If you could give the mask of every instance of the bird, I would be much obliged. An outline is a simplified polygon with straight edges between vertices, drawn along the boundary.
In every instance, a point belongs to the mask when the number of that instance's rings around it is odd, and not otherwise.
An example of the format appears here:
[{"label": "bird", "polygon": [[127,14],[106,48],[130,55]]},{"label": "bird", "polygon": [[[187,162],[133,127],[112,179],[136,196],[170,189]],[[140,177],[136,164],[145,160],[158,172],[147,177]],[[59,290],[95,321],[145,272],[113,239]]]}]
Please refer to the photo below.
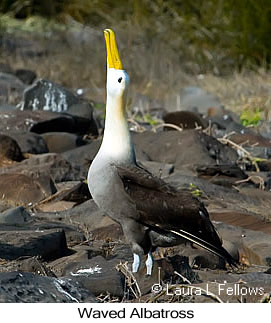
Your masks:
[{"label": "bird", "polygon": [[136,160],[135,151],[128,125],[126,110],[127,91],[129,86],[129,77],[122,64],[119,54],[114,30],[105,28],[104,33],[107,56],[106,107],[105,125],[102,142],[98,152],[90,166],[87,179],[89,190],[94,201],[104,214],[108,216],[121,225],[123,233],[131,248],[133,254],[132,273],[138,272],[143,255],[147,255],[146,264],[146,274],[151,275],[154,261],[152,254],[157,247],[168,247],[189,242],[206,249],[222,258],[232,266],[237,262],[222,246],[222,242],[209,218],[209,214],[203,203],[198,200],[190,191],[178,191],[173,187],[141,166]]}]

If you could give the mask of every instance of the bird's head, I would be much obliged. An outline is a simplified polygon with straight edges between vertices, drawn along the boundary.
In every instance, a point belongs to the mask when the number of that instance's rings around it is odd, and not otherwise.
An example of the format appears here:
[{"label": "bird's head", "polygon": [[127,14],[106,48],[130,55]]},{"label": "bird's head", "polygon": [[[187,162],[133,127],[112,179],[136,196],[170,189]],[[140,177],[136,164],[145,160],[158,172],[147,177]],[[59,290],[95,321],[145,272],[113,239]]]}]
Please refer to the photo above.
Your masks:
[{"label": "bird's head", "polygon": [[104,33],[106,45],[107,53],[107,95],[110,95],[110,97],[119,98],[124,98],[126,94],[129,82],[129,77],[123,68],[123,66],[119,54],[116,41],[115,34],[112,29],[105,29]]}]

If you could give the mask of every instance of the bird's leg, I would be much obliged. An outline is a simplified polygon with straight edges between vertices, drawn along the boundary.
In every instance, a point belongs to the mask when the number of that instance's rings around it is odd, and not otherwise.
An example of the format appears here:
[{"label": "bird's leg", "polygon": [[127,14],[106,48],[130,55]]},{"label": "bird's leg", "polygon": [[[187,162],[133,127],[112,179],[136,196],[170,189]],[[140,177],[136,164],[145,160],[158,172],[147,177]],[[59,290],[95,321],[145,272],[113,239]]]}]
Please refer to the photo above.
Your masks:
[{"label": "bird's leg", "polygon": [[147,274],[146,272],[147,275],[151,275],[152,271],[153,263],[153,257],[151,252],[149,252],[147,258],[146,262],[145,262],[147,270]]},{"label": "bird's leg", "polygon": [[134,258],[132,266],[132,272],[137,272],[139,268],[140,264],[140,256],[137,254],[135,253],[133,254]]}]

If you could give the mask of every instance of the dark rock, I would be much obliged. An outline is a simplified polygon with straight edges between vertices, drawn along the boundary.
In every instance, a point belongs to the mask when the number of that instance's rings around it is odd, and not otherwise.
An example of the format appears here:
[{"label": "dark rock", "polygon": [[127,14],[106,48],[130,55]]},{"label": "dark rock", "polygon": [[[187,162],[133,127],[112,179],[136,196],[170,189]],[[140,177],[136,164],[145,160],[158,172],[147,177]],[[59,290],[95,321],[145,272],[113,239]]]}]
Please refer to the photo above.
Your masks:
[{"label": "dark rock", "polygon": [[25,69],[18,69],[15,71],[15,75],[25,84],[29,85],[33,83],[33,82],[37,77],[36,73],[33,71]]},{"label": "dark rock", "polygon": [[138,147],[149,156],[152,161],[157,161],[163,163],[174,164],[176,169],[180,169],[189,167],[192,168],[196,165],[225,164],[234,164],[238,158],[236,151],[222,144],[214,138],[196,130],[185,130],[181,132],[174,132],[176,131],[154,133],[152,132],[147,132],[136,134],[133,137],[136,147]]},{"label": "dark rock", "polygon": [[[258,163],[259,169],[263,172],[270,172],[271,170],[271,160],[262,160],[264,161],[259,161]],[[268,176],[269,178],[269,182],[270,180],[270,175]],[[270,187],[270,182],[269,185]]]},{"label": "dark rock", "polygon": [[0,104],[3,103],[8,102],[14,104],[18,103],[22,97],[25,86],[17,77],[13,75],[8,73],[4,73],[0,72]]},{"label": "dark rock", "polygon": [[15,140],[8,136],[1,134],[0,135],[0,161],[4,159],[15,161],[19,162],[23,160],[24,158],[22,154],[21,150],[18,144]]},{"label": "dark rock", "polygon": [[17,226],[21,226],[32,221],[31,218],[30,214],[28,213],[24,207],[20,206],[15,208],[9,209],[0,214],[0,224]]},{"label": "dark rock", "polygon": [[[93,126],[93,121],[81,117],[73,116],[66,114],[63,113],[55,118],[47,121],[42,121],[32,126],[30,130],[39,134],[45,133],[48,132],[68,132],[72,133],[81,134],[81,135],[91,133]],[[97,135],[97,129],[94,129],[94,131],[93,135]]]},{"label": "dark rock", "polygon": [[59,229],[54,229],[42,231],[34,230],[20,230],[16,226],[12,231],[12,227],[9,227],[10,230],[2,229],[2,231],[0,226],[0,250],[1,258],[10,260],[25,256],[38,256],[42,257],[46,261],[67,255],[68,252],[65,234],[63,230]]},{"label": "dark rock", "polygon": [[270,219],[270,210],[271,206],[270,193],[254,188],[243,188],[239,186],[238,189],[214,184],[209,181],[189,175],[187,175],[187,170],[175,170],[173,174],[163,179],[178,190],[188,190],[193,193],[197,193],[197,196],[204,200],[205,204],[208,208],[209,211],[226,211],[236,211],[250,214],[255,216],[262,220],[269,221]]},{"label": "dark rock", "polygon": [[221,236],[226,240],[230,241],[238,247],[240,260],[243,263],[249,265],[253,264],[258,265],[271,266],[271,235],[262,232],[245,229],[240,227],[232,226],[222,223],[216,223],[216,228]]},{"label": "dark rock", "polygon": [[242,179],[246,179],[248,176],[236,165],[207,165],[205,166],[198,166],[196,169],[200,177],[201,176],[214,176],[221,175]]},{"label": "dark rock", "polygon": [[115,262],[105,260],[102,256],[97,256],[87,261],[79,263],[70,263],[65,270],[66,274],[74,280],[79,282],[82,287],[88,290],[92,293],[97,296],[103,293],[109,293],[114,296],[123,297],[124,293],[124,282],[121,275],[115,268]]},{"label": "dark rock", "polygon": [[238,211],[222,209],[223,210],[210,210],[209,212],[211,220],[218,222],[223,222],[223,223],[238,227],[243,227],[241,228],[257,231],[263,232],[271,235],[271,223],[266,222],[261,219],[261,218],[254,215],[253,215],[247,211],[243,210],[242,211]]},{"label": "dark rock", "polygon": [[73,104],[69,107],[68,113],[72,115],[85,118],[90,120],[93,119],[93,113],[94,107],[92,103],[83,101],[79,101],[81,102]]},{"label": "dark rock", "polygon": [[83,203],[84,202],[91,198],[91,196],[87,184],[83,182],[73,181],[63,182],[57,184],[58,193],[53,196],[51,196],[49,200],[42,201],[35,205],[35,209],[42,212],[57,212],[67,210],[73,207],[77,204]]},{"label": "dark rock", "polygon": [[21,110],[43,110],[57,112],[67,112],[70,106],[80,102],[80,99],[70,91],[66,89],[60,85],[48,80],[39,79],[30,87],[24,92],[24,99],[21,106]]},{"label": "dark rock", "polygon": [[[24,95],[24,99],[21,105],[21,110],[34,110],[32,111],[40,110],[51,111],[61,113],[69,112],[71,106],[71,110],[70,117],[70,127],[74,130],[66,130],[66,132],[81,133],[86,133],[90,132],[93,136],[98,136],[98,130],[96,122],[93,117],[93,106],[84,101],[79,97],[74,94],[60,85],[51,81],[40,79],[35,82],[32,86],[25,90]],[[62,131],[57,127],[50,130],[45,122],[45,124],[39,126],[39,130],[35,127],[31,130],[34,132],[40,133],[56,131]],[[64,122],[62,119],[57,120],[60,124]],[[83,128],[78,127],[79,123]],[[64,118],[63,114],[61,118]],[[68,117],[66,114],[66,120]]]},{"label": "dark rock", "polygon": [[0,131],[4,133],[14,132],[21,131],[30,131],[33,125],[46,120],[53,120],[59,116],[59,114],[48,111],[24,111],[16,110],[14,111],[6,111],[0,114]]},{"label": "dark rock", "polygon": [[0,283],[1,287],[0,292],[0,302],[11,303],[61,303],[96,302],[95,297],[88,291],[84,289],[75,281],[71,281],[70,279],[62,278],[44,277],[30,273],[16,272],[10,272],[8,273],[0,273]]},{"label": "dark rock", "polygon": [[25,160],[21,163],[3,168],[0,168],[0,174],[12,174],[10,173],[25,174],[37,178],[44,177],[45,179],[50,177],[54,182],[70,181],[78,181],[86,179],[80,175],[78,169],[72,167],[70,163],[58,154],[48,153],[49,154],[35,155],[31,156],[31,158]]},{"label": "dark rock", "polygon": [[[166,113],[163,117],[163,119],[165,123],[172,124],[185,129],[193,129],[199,127],[203,128],[204,129],[208,126],[208,122],[202,118],[200,114],[195,112],[187,111],[174,111],[176,112]],[[171,127],[165,126],[164,130],[170,131],[168,130],[177,130]]]},{"label": "dark rock", "polygon": [[49,270],[53,271],[57,277],[63,276],[65,272],[65,268],[71,263],[81,263],[87,261],[93,257],[104,254],[102,250],[94,250],[94,253],[92,247],[83,245],[79,245],[75,246],[72,249],[74,253],[70,255],[53,260],[48,263]]},{"label": "dark rock", "polygon": [[57,153],[61,153],[75,148],[86,144],[88,142],[84,140],[81,137],[74,134],[61,132],[49,132],[43,134],[42,137],[45,141],[49,150],[49,152]]},{"label": "dark rock", "polygon": [[42,136],[31,132],[23,131],[18,131],[14,132],[10,132],[9,135],[11,138],[15,139],[23,153],[36,154],[41,154],[48,153],[48,148],[46,143]]},{"label": "dark rock", "polygon": [[[184,248],[181,254],[188,257],[189,259],[189,264],[195,268],[200,268],[219,269],[225,269],[225,261],[221,258],[205,250],[193,249],[188,248]],[[238,257],[237,260],[239,259]]]},{"label": "dark rock", "polygon": [[110,239],[115,240],[123,239],[123,234],[120,225],[107,216],[104,216],[102,212],[98,208],[93,200],[88,200],[88,201],[67,210],[56,213],[58,214],[48,212],[50,213],[43,212],[37,214],[38,218],[44,221],[56,221],[68,224],[72,223],[76,223],[80,224],[80,227],[90,234],[93,239],[102,239],[106,240]]},{"label": "dark rock", "polygon": [[89,134],[92,130],[92,120],[87,119],[80,117],[48,111],[34,111],[26,110],[24,111],[16,110],[14,111],[7,111],[0,113],[0,132],[6,133],[18,131],[29,131],[34,132],[39,134],[49,132],[67,132],[81,134]]},{"label": "dark rock", "polygon": [[99,149],[101,144],[101,141],[102,140],[98,139],[93,141],[89,144],[69,150],[61,154],[63,158],[67,160],[71,165],[80,169],[80,175],[85,178],[87,178],[87,174],[91,163],[92,161],[95,157]]},{"label": "dark rock", "polygon": [[149,161],[144,160],[139,162],[139,164],[143,164],[141,165],[148,170],[154,175],[160,178],[163,178],[169,176],[174,170],[174,166],[173,164],[169,164],[161,163],[153,161]]},{"label": "dark rock", "polygon": [[39,275],[52,277],[56,277],[56,275],[48,268],[46,263],[39,257],[37,256],[33,256],[35,257],[30,257],[17,260],[17,266],[16,271],[30,272]]},{"label": "dark rock", "polygon": [[197,172],[199,177],[209,181],[213,183],[214,184],[229,187],[236,185],[236,182],[242,180],[246,179],[249,177],[236,165],[205,165],[203,166],[197,166],[196,169]]},{"label": "dark rock", "polygon": [[[13,206],[33,204],[38,202],[44,199],[57,191],[50,177],[46,176],[41,176],[34,178],[28,175],[15,173],[7,173],[5,174],[0,174],[0,192],[1,200],[7,205]],[[8,169],[10,167],[6,167],[4,170]]]},{"label": "dark rock", "polygon": [[236,133],[229,137],[230,140],[237,144],[242,144],[243,147],[256,145],[258,146],[271,148],[271,139],[268,139],[261,136],[251,131],[247,131],[244,133]]}]

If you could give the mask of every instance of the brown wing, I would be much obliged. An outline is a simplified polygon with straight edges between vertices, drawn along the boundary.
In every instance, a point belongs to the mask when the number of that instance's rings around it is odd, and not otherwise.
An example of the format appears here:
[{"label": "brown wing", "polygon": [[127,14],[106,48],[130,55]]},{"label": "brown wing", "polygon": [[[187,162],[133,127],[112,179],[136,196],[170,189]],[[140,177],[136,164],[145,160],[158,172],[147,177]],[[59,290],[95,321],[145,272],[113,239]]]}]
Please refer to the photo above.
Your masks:
[{"label": "brown wing", "polygon": [[208,212],[202,203],[188,191],[177,191],[162,180],[154,176],[143,168],[136,166],[117,167],[120,176],[123,182],[126,191],[135,203],[140,216],[140,222],[155,229],[157,227],[161,230],[169,231],[177,234],[219,255],[227,258],[229,255],[222,247],[222,243],[211,221],[210,221]]}]

